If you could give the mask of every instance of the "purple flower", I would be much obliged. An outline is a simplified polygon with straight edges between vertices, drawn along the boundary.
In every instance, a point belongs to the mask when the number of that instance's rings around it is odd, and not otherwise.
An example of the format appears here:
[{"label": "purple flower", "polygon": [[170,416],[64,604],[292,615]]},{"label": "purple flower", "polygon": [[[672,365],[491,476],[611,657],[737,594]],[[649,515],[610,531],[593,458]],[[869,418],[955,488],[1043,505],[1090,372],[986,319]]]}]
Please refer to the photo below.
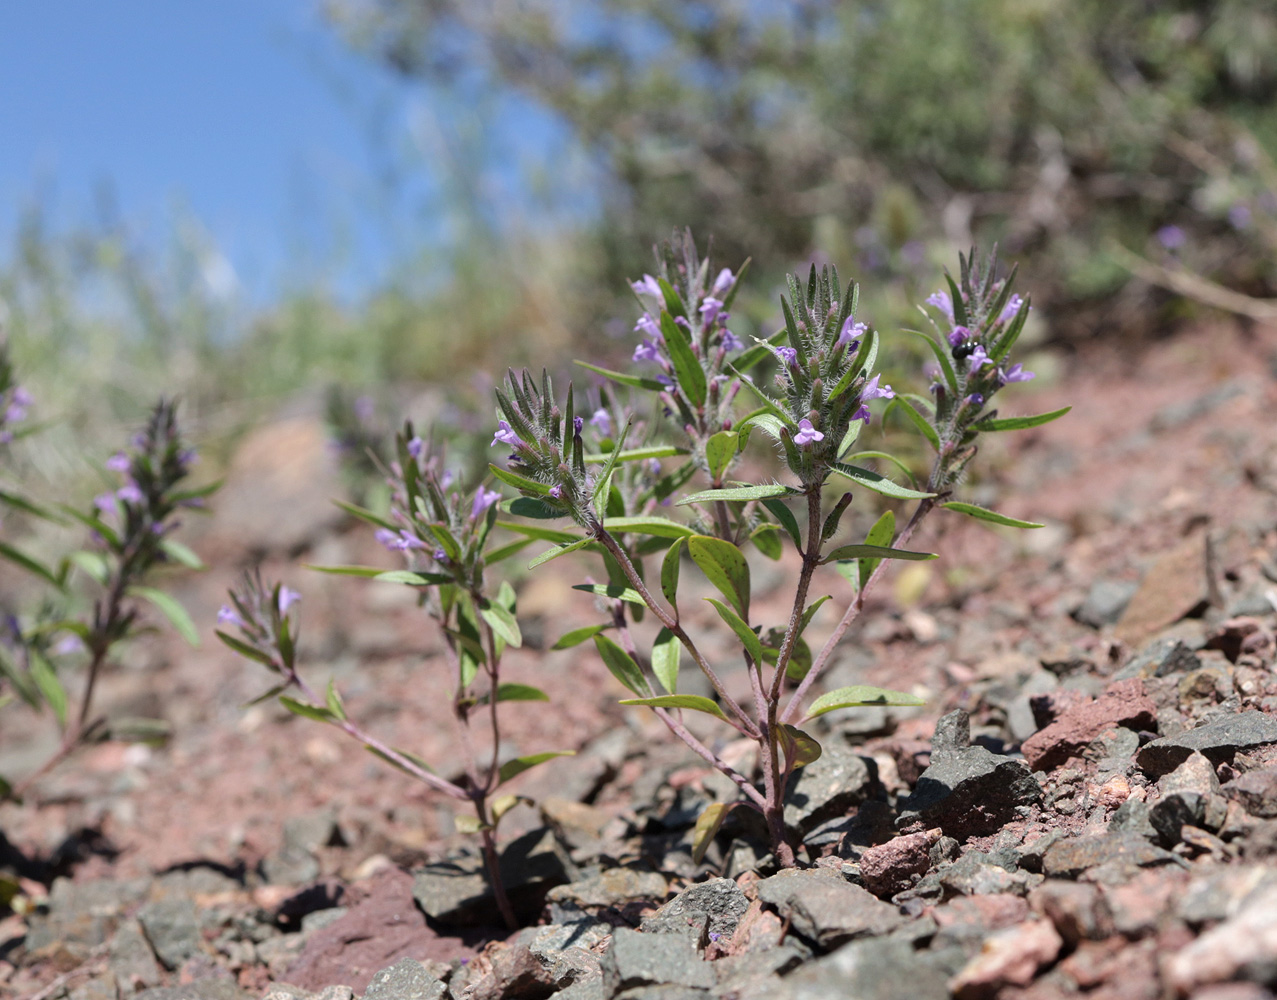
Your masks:
[{"label": "purple flower", "polygon": [[286,615],[291,607],[296,603],[301,600],[301,595],[285,585],[281,585],[278,594],[278,610],[281,615]]},{"label": "purple flower", "polygon": [[655,378],[655,380],[667,389],[672,389],[674,386],[674,382],[672,378],[664,374],[658,374]]},{"label": "purple flower", "polygon": [[125,485],[116,491],[116,497],[122,501],[129,503],[142,504],[145,500],[145,496],[135,483],[130,482]]},{"label": "purple flower", "polygon": [[732,331],[723,328],[720,339],[720,346],[727,351],[739,351],[744,347],[743,343]]},{"label": "purple flower", "polygon": [[1004,371],[999,373],[999,382],[1003,385],[1014,382],[1025,382],[1035,378],[1035,373],[1023,369],[1021,363],[1016,363]]},{"label": "purple flower", "polygon": [[433,559],[440,564],[447,564],[448,560],[446,551],[442,547],[437,547],[432,554]]},{"label": "purple flower", "polygon": [[477,520],[496,502],[501,498],[500,492],[493,490],[489,491],[480,487],[473,500],[470,518]]},{"label": "purple flower", "polygon": [[873,399],[884,398],[890,399],[895,397],[894,391],[889,385],[885,386],[879,387],[879,381],[882,375],[878,374],[866,383],[861,393],[861,400],[864,401]]},{"label": "purple flower", "polygon": [[390,551],[404,551],[425,549],[427,545],[406,529],[396,533],[388,529],[379,529],[374,535],[377,541]]},{"label": "purple flower", "polygon": [[368,395],[362,395],[357,397],[353,404],[353,410],[357,420],[365,425],[372,421],[375,411],[375,405],[373,399]]},{"label": "purple flower", "polygon": [[120,451],[107,460],[105,464],[107,469],[114,471],[123,473],[128,471],[130,467],[130,460],[126,452]]},{"label": "purple flower", "polygon": [[957,347],[970,337],[970,332],[968,328],[964,326],[956,326],[947,336],[947,340],[951,347]]},{"label": "purple flower", "polygon": [[867,406],[862,403],[858,410],[853,414],[852,419],[854,420],[858,419],[863,421],[867,425],[871,419],[871,414]]},{"label": "purple flower", "polygon": [[549,496],[556,500],[561,500],[563,493],[562,485],[556,485],[549,490]]},{"label": "purple flower", "polygon": [[798,423],[799,431],[793,436],[794,443],[802,447],[806,447],[824,439],[824,434],[815,429],[810,419],[804,418]]},{"label": "purple flower", "polygon": [[1232,205],[1228,212],[1228,218],[1231,225],[1236,229],[1240,230],[1248,228],[1251,222],[1251,210],[1246,204],[1242,203]]},{"label": "purple flower", "polygon": [[[62,656],[75,654],[84,651],[85,647],[83,642],[78,635],[71,634],[63,637],[53,647],[53,652]],[[223,611],[230,610],[224,606]],[[221,619],[221,614],[219,611],[219,622]]]},{"label": "purple flower", "polygon": [[656,342],[652,340],[643,340],[635,349],[632,360],[636,361],[660,361],[660,356]]},{"label": "purple flower", "polygon": [[574,434],[579,435],[583,429],[584,419],[580,416],[574,416]]},{"label": "purple flower", "polygon": [[952,299],[949,293],[939,289],[925,300],[926,304],[930,305],[942,312],[951,322],[954,318],[954,313]]},{"label": "purple flower", "polygon": [[415,459],[420,459],[424,451],[425,446],[423,440],[418,436],[414,436],[406,445],[406,450],[411,457]]},{"label": "purple flower", "polygon": [[1187,236],[1184,230],[1176,225],[1168,225],[1159,229],[1156,234],[1156,238],[1165,250],[1175,250],[1184,246],[1187,241]]},{"label": "purple flower", "polygon": [[731,270],[727,268],[723,268],[719,273],[715,280],[711,290],[711,295],[717,297],[721,297],[726,293],[734,286],[736,279]]},{"label": "purple flower", "polygon": [[216,617],[219,625],[233,625],[243,628],[246,624],[243,619],[234,608],[228,605],[222,605]]},{"label": "purple flower", "polygon": [[703,322],[707,325],[713,324],[723,307],[723,302],[719,299],[711,296],[704,299],[699,309]]},{"label": "purple flower", "polygon": [[494,434],[490,447],[495,446],[499,443],[514,447],[520,446],[522,442],[510,426],[505,420],[499,420],[498,429]]},{"label": "purple flower", "polygon": [[978,370],[986,365],[994,363],[988,355],[983,345],[977,345],[968,358],[968,373],[973,374]]},{"label": "purple flower", "polygon": [[655,338],[659,338],[660,334],[660,330],[659,326],[651,315],[645,312],[638,320],[633,328],[635,332],[639,332],[648,337]]},{"label": "purple flower", "polygon": [[399,548],[399,536],[395,531],[385,528],[380,528],[374,532],[374,537],[377,542],[389,550],[395,550]]},{"label": "purple flower", "polygon": [[115,512],[116,508],[116,499],[113,493],[108,492],[100,494],[94,498],[93,502],[96,509],[103,514],[109,514]]},{"label": "purple flower", "polygon": [[606,437],[611,435],[613,427],[610,415],[604,408],[598,408],[590,418],[590,423],[600,435]]},{"label": "purple flower", "polygon": [[784,364],[788,366],[793,366],[797,364],[798,357],[796,349],[789,347],[773,347],[772,350],[776,357]]},{"label": "purple flower", "polygon": [[1000,314],[998,320],[1001,323],[1006,323],[1016,316],[1023,304],[1023,299],[1017,294],[1012,294]]},{"label": "purple flower", "polygon": [[855,322],[854,317],[849,316],[843,325],[836,342],[836,346],[845,346],[850,350],[854,350],[859,347],[862,338],[867,331],[867,324]]},{"label": "purple flower", "polygon": [[447,490],[451,486],[455,478],[454,473],[450,470],[445,470],[440,477],[440,489]]},{"label": "purple flower", "polygon": [[662,467],[660,461],[654,457],[647,460],[647,466],[649,474],[656,476],[660,475],[662,471]]},{"label": "purple flower", "polygon": [[30,407],[33,403],[33,398],[29,392],[22,386],[16,386],[13,390],[12,400],[13,404],[23,407]]},{"label": "purple flower", "polygon": [[656,298],[659,300],[663,298],[661,289],[657,279],[649,274],[645,273],[641,281],[636,281],[631,283],[632,288],[636,294],[641,295],[645,294]]},{"label": "purple flower", "polygon": [[965,397],[964,402],[965,404],[978,407],[983,405],[985,401],[984,396],[980,393],[972,393]]}]

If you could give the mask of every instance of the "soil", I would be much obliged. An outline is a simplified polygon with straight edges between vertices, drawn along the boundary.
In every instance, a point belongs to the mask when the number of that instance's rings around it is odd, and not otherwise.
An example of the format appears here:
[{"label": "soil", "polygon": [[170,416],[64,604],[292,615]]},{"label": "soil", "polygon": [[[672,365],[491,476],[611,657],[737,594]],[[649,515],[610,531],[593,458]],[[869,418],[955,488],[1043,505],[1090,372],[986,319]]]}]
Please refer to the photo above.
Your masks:
[{"label": "soil", "polygon": [[[1115,732],[1135,733],[1140,745],[1240,711],[1277,717],[1277,560],[1277,422],[1277,329],[1223,323],[1195,328],[1133,353],[1118,344],[1090,344],[1072,356],[1044,356],[1040,380],[1009,393],[1006,414],[1074,407],[1060,422],[987,441],[966,498],[1047,525],[1034,532],[993,529],[956,515],[936,516],[913,541],[942,559],[909,566],[876,593],[825,684],[872,683],[923,694],[925,709],[848,716],[816,734],[874,760],[891,816],[875,842],[897,852],[869,857],[869,888],[911,917],[937,900],[898,894],[960,855],[1098,833],[1128,798],[1158,800],[1146,769],[1104,773],[1095,742]],[[211,568],[175,581],[174,591],[202,627],[203,643],[193,651],[164,631],[139,643],[102,683],[97,706],[111,718],[159,717],[172,727],[163,745],[100,742],[48,776],[26,803],[0,805],[0,871],[21,877],[17,913],[0,909],[0,996],[63,996],[100,973],[102,948],[29,948],[29,930],[47,910],[55,877],[80,885],[137,880],[146,887],[199,868],[220,873],[279,926],[282,903],[306,886],[329,886],[345,908],[407,892],[405,872],[470,851],[470,839],[453,831],[453,807],[333,731],[268,703],[242,707],[270,686],[265,671],[234,656],[211,636],[216,611],[240,569],[264,555],[263,571],[302,592],[303,670],[316,689],[334,679],[351,716],[395,746],[407,747],[445,772],[458,766],[455,730],[441,698],[440,642],[405,588],[310,573],[299,564],[394,563],[362,527],[318,508],[305,530],[267,495],[258,503],[263,543],[205,526],[190,541]],[[713,776],[672,745],[654,716],[615,704],[624,694],[589,646],[548,652],[558,634],[599,620],[589,597],[571,592],[578,571],[564,558],[521,580],[519,613],[530,642],[507,656],[506,679],[542,687],[552,705],[510,705],[502,738],[505,755],[576,749],[580,756],[530,771],[509,786],[527,798],[585,801],[601,825],[648,833],[645,859],[659,869],[649,817],[713,791]],[[1216,978],[1174,980],[1165,957],[1202,939],[1216,923],[1162,925],[1149,936],[1111,931],[1058,942],[1059,922],[1032,900],[980,916],[1028,972],[964,967],[948,988],[963,996],[1041,996],[1117,989],[1122,976],[1146,979],[1149,996],[1237,977],[1265,982],[1267,974],[1226,971]],[[889,828],[928,763],[936,721],[956,708],[969,714],[972,743],[1035,764],[1042,800],[1001,817],[997,829],[964,833],[939,861],[930,825]],[[354,969],[330,962],[299,987],[366,986],[372,973],[404,954],[440,963],[479,958],[495,929],[454,931],[415,914],[420,931]],[[1173,897],[1199,868],[1239,863],[1257,818],[1163,845],[1179,862],[1141,870],[1124,884],[1141,898]],[[52,721],[9,707],[0,734],[0,772],[21,776],[52,750]],[[1200,654],[1193,677],[1118,676],[1150,642],[1178,636]],[[234,960],[214,951],[200,959],[258,996],[283,974],[263,959]],[[779,565],[755,561],[758,618],[782,620],[789,559]],[[664,870],[675,889],[729,864],[730,830],[702,870],[671,860]],[[839,857],[853,883],[862,858],[845,837],[807,848],[806,864]],[[233,467],[227,491],[249,491],[267,478],[261,447]],[[115,982],[122,997],[138,986],[199,981],[201,964],[192,959],[151,981]],[[503,842],[543,825],[544,813],[521,804],[503,822]],[[1224,785],[1268,763],[1229,755],[1211,762]],[[693,629],[708,636],[715,622],[710,609],[689,613]],[[831,607],[812,626],[813,647],[837,622]],[[273,516],[292,551],[271,548]],[[965,902],[1015,893],[958,893]],[[1274,800],[1255,777],[1252,800]],[[747,677],[737,670],[728,682],[747,692]],[[848,595],[835,578],[833,606]]]}]

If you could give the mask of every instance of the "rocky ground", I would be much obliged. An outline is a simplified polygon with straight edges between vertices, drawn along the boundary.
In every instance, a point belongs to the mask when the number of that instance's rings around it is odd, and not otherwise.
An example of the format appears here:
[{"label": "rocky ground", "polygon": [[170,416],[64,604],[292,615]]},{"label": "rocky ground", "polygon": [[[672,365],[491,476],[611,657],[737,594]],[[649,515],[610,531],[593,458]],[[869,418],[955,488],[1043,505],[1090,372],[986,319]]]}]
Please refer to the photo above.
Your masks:
[{"label": "rocky ground", "polygon": [[[700,865],[690,857],[691,826],[706,805],[731,795],[731,785],[666,739],[656,719],[615,705],[620,689],[590,653],[526,648],[513,655],[509,677],[546,688],[554,704],[512,713],[503,754],[574,748],[579,753],[515,779],[529,800],[503,823],[504,863],[526,929],[502,932],[469,840],[453,833],[450,809],[332,732],[270,706],[239,707],[267,687],[265,676],[208,642],[194,653],[158,637],[105,682],[101,704],[112,717],[160,716],[174,727],[164,747],[102,743],[48,778],[31,802],[0,807],[0,877],[21,891],[0,914],[0,995],[52,999],[237,1000],[242,997],[704,1000],[708,998],[1185,997],[1236,1000],[1270,997],[1277,982],[1277,458],[1277,329],[1199,328],[1130,356],[1104,345],[1047,364],[1023,411],[1074,404],[1068,419],[986,448],[987,481],[972,484],[973,498],[1049,524],[1035,533],[994,532],[953,518],[918,540],[944,556],[883,590],[830,674],[827,686],[869,681],[925,694],[925,709],[870,709],[822,718],[823,757],[797,774],[785,819],[804,846],[800,870],[776,871],[758,829],[734,812]],[[352,713],[377,733],[448,766],[454,735],[430,692],[437,642],[400,588],[319,577],[295,564],[372,561],[380,553],[321,499],[342,490],[316,422],[300,417],[260,430],[237,455],[215,519],[193,543],[215,569],[177,584],[185,603],[209,624],[236,566],[260,557],[304,594],[305,664],[316,685],[335,679]],[[520,586],[520,617],[539,646],[593,617],[590,601],[564,598],[573,570],[561,559]],[[6,714],[0,770],[19,774],[51,749],[48,721]],[[778,587],[787,567],[757,566],[758,581]],[[748,747],[727,743],[720,751],[749,767]]]}]

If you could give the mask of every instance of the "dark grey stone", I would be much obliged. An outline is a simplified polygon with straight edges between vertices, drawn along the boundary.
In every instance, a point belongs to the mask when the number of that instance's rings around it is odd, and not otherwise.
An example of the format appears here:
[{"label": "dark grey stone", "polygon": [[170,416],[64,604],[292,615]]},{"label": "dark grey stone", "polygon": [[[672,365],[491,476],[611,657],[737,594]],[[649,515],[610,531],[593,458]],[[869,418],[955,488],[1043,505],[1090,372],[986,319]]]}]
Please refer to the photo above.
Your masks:
[{"label": "dark grey stone", "polygon": [[948,982],[966,962],[966,953],[955,948],[917,952],[904,941],[863,940],[850,943],[829,955],[806,964],[780,981],[774,989],[742,992],[742,1000],[900,1000],[949,1000]]},{"label": "dark grey stone", "polygon": [[766,976],[782,976],[795,970],[810,954],[787,943],[775,947],[729,956],[716,960],[713,964],[718,980],[719,992],[729,991],[749,981]]},{"label": "dark grey stone", "polygon": [[990,855],[973,852],[962,857],[952,864],[930,874],[927,878],[934,878],[944,890],[944,897],[999,894],[1003,893],[1024,895],[1043,880],[1043,876],[1019,870],[1018,865]]},{"label": "dark grey stone", "polygon": [[906,920],[895,907],[878,899],[865,889],[846,881],[840,874],[820,869],[807,871],[790,870],[757,882],[758,899],[776,908],[790,923],[791,929],[823,950],[829,950],[856,938],[886,934],[902,925]]},{"label": "dark grey stone", "polygon": [[648,933],[690,933],[699,939],[698,943],[702,948],[711,935],[726,938],[733,934],[749,905],[749,900],[735,882],[724,878],[715,878],[692,886],[680,893],[643,921],[641,930]]},{"label": "dark grey stone", "polygon": [[262,861],[262,872],[271,884],[298,885],[312,881],[320,876],[320,868],[315,853],[321,847],[339,845],[342,840],[335,816],[331,810],[326,809],[286,820],[281,847]]},{"label": "dark grey stone", "polygon": [[176,969],[188,958],[200,952],[202,940],[195,903],[188,897],[168,897],[147,904],[139,910],[137,916],[148,941],[161,963],[170,970]]},{"label": "dark grey stone", "polygon": [[1162,797],[1149,808],[1149,819],[1164,847],[1173,847],[1181,840],[1181,828],[1186,824],[1210,831],[1218,831],[1223,824],[1227,811],[1227,801],[1221,793],[1218,779],[1210,762],[1201,753],[1194,753],[1174,771],[1162,777],[1158,785]]},{"label": "dark grey stone", "polygon": [[1162,677],[1175,673],[1186,672],[1199,668],[1201,664],[1192,647],[1178,637],[1171,636],[1157,639],[1148,644],[1126,663],[1113,679]]},{"label": "dark grey stone", "polygon": [[410,958],[404,958],[398,962],[377,972],[371,980],[362,1000],[442,1000],[448,993],[447,985],[427,971],[420,962]]},{"label": "dark grey stone", "polygon": [[[421,909],[431,918],[447,925],[468,925],[498,921],[499,917],[481,857],[469,856],[426,866],[415,873],[413,895]],[[541,828],[524,835],[507,845],[501,853],[500,866],[507,892],[517,913],[529,919],[539,911],[550,888],[569,882],[576,873],[574,866],[550,830]]]},{"label": "dark grey stone", "polygon": [[881,790],[876,767],[872,760],[859,755],[849,747],[830,740],[822,749],[822,757],[797,771],[785,795],[784,817],[786,825],[796,834],[803,836],[825,821],[844,815],[857,805],[878,795]]},{"label": "dark grey stone", "polygon": [[1115,875],[1122,873],[1131,878],[1140,867],[1181,862],[1176,856],[1150,843],[1144,838],[1131,833],[1101,834],[1060,840],[1047,849],[1043,858],[1043,868],[1046,875],[1053,877],[1075,878],[1104,865]]},{"label": "dark grey stone", "polygon": [[960,708],[943,715],[937,722],[931,742],[932,760],[942,755],[954,753],[969,748],[971,738],[970,721],[968,713]]},{"label": "dark grey stone", "polygon": [[716,978],[712,965],[703,961],[688,939],[681,935],[659,934],[646,934],[626,928],[617,928],[613,935],[611,945],[600,962],[605,992],[609,995],[637,987],[666,984],[704,989],[715,986]]},{"label": "dark grey stone", "polygon": [[1246,772],[1227,784],[1223,789],[1224,793],[1241,804],[1249,815],[1261,818],[1277,818],[1277,766],[1270,766],[1260,769]]},{"label": "dark grey stone", "polygon": [[130,919],[123,922],[115,934],[109,946],[109,967],[121,984],[130,989],[156,986],[163,980],[163,973],[138,921]]},{"label": "dark grey stone", "polygon": [[1108,625],[1115,625],[1138,588],[1137,583],[1099,580],[1094,582],[1082,604],[1072,615],[1077,621],[1098,629]]},{"label": "dark grey stone", "polygon": [[1128,833],[1150,841],[1159,840],[1159,833],[1150,820],[1150,808],[1146,802],[1128,797],[1114,813],[1109,822],[1108,831],[1115,834]]},{"label": "dark grey stone", "polygon": [[71,954],[87,956],[87,950],[104,944],[115,930],[127,908],[143,899],[147,890],[147,882],[143,880],[125,881],[103,880],[75,883],[66,878],[57,878],[51,888],[46,912],[28,916],[28,929],[25,946],[28,953],[61,942]]},{"label": "dark grey stone", "polygon": [[1221,718],[1195,729],[1152,741],[1140,749],[1136,756],[1137,765],[1147,773],[1157,776],[1171,772],[1181,765],[1195,751],[1202,753],[1211,763],[1216,765],[1233,757],[1236,752],[1277,742],[1277,718],[1262,711],[1252,710]]},{"label": "dark grey stone", "polygon": [[1029,806],[1041,799],[1041,788],[1024,761],[996,755],[981,747],[970,747],[965,750],[944,754],[923,772],[912,794],[901,802],[897,828],[904,829],[919,822],[928,828],[939,826],[946,834],[960,839],[994,833],[1006,823],[1021,816]]},{"label": "dark grey stone", "polygon": [[706,1000],[710,995],[708,991],[680,985],[666,984],[643,986],[623,991],[615,996],[615,1000]]}]

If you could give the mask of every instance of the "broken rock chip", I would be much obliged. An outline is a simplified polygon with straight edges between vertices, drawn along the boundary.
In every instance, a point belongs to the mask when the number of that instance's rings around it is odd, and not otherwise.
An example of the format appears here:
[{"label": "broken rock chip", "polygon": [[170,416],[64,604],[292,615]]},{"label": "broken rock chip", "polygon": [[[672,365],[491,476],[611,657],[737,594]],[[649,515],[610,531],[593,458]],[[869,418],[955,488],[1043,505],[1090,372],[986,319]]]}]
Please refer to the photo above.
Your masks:
[{"label": "broken rock chip", "polygon": [[927,828],[940,827],[945,834],[959,839],[996,833],[1006,823],[1018,818],[1026,808],[1041,799],[1041,788],[1023,761],[994,754],[982,747],[976,746],[942,756],[930,765],[920,777],[912,794],[901,803],[897,827],[903,830],[920,821]]},{"label": "broken rock chip", "polygon": [[951,980],[950,987],[957,1000],[970,1000],[993,996],[1003,986],[1026,986],[1032,981],[1038,970],[1054,961],[1063,946],[1063,941],[1050,920],[1038,919],[993,934],[986,940],[982,950]]},{"label": "broken rock chip", "polygon": [[1118,726],[1136,730],[1147,729],[1156,724],[1156,706],[1146,693],[1142,680],[1136,678],[1117,682],[1110,686],[1099,698],[1071,707],[1043,729],[1024,741],[1021,750],[1033,771],[1048,771],[1078,754],[1105,731]]},{"label": "broken rock chip", "polygon": [[839,873],[818,869],[803,871],[792,869],[757,882],[758,899],[775,907],[788,919],[793,930],[823,950],[830,950],[856,938],[887,934],[907,922],[897,908],[878,899],[865,889],[846,881]]},{"label": "broken rock chip", "polygon": [[1129,645],[1136,645],[1159,630],[1189,615],[1214,599],[1216,588],[1213,578],[1213,561],[1209,539],[1205,532],[1199,532],[1186,539],[1156,562],[1147,573],[1116,625],[1116,637]]},{"label": "broken rock chip", "polygon": [[1230,760],[1238,752],[1277,742],[1277,717],[1258,710],[1252,710],[1224,717],[1192,730],[1151,741],[1139,750],[1135,761],[1141,769],[1152,776],[1160,776],[1175,770],[1189,758],[1193,752],[1200,752],[1214,765]]}]

